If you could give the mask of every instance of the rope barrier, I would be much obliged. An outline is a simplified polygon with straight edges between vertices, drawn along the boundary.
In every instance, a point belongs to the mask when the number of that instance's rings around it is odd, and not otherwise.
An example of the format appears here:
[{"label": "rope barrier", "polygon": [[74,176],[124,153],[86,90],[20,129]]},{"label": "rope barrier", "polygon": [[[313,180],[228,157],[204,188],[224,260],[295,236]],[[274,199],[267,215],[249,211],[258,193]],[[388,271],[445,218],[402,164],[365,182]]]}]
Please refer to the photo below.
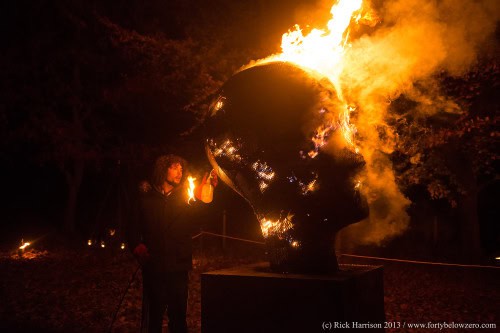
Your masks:
[{"label": "rope barrier", "polygon": [[[450,263],[435,262],[423,261],[409,260],[390,258],[377,257],[369,256],[365,256],[350,254],[339,254],[342,256],[358,258],[373,259],[378,260],[400,262],[406,263],[423,264],[442,266],[464,267],[469,268],[487,268],[500,269],[500,267],[495,266],[483,265],[462,264]],[[251,243],[260,244],[264,245],[266,243],[257,241],[240,238],[209,232],[204,231],[192,237],[192,239],[199,237],[204,234],[219,237],[225,238],[247,242]]]},{"label": "rope barrier", "polygon": [[202,235],[203,234],[205,234],[213,236],[225,238],[242,241],[251,243],[260,244],[264,244],[266,243],[262,242],[251,240],[240,238],[229,236],[227,236],[210,232],[207,232],[203,231],[196,235],[191,238],[194,239]]},{"label": "rope barrier", "polygon": [[203,234],[203,232],[201,232],[196,235],[192,237],[192,239],[196,239],[197,238]]},{"label": "rope barrier", "polygon": [[141,268],[141,267],[139,264],[136,269],[132,275],[126,288],[122,294],[121,297],[120,301],[116,309],[114,314],[109,328],[108,333],[111,333],[112,331],[113,326],[124,299],[132,283],[135,279],[138,272]]},{"label": "rope barrier", "polygon": [[500,267],[495,266],[479,265],[470,265],[464,264],[446,263],[436,262],[420,261],[408,260],[389,258],[376,257],[356,255],[350,254],[341,254],[341,256],[360,258],[374,259],[378,260],[391,261],[408,263],[425,264],[443,266],[468,267],[466,268],[489,268],[500,269]]}]

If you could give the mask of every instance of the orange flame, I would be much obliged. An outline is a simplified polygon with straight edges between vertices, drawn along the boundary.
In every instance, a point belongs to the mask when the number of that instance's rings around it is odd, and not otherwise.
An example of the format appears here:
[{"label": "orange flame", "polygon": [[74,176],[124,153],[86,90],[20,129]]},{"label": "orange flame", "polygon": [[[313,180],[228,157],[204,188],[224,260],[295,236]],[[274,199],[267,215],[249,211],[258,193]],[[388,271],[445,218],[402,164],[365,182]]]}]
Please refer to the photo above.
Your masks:
[{"label": "orange flame", "polygon": [[190,202],[192,201],[196,201],[195,194],[194,196],[195,185],[194,181],[197,179],[192,177],[193,176],[188,176],[187,181],[188,179],[188,187],[187,191],[188,197],[188,204],[192,203]]},{"label": "orange flame", "polygon": [[295,25],[295,29],[283,34],[281,46],[282,52],[260,60],[242,69],[257,65],[277,61],[289,62],[309,71],[313,75],[328,79],[334,86],[338,97],[345,106],[345,110],[338,115],[338,126],[322,124],[316,131],[315,135],[312,139],[315,149],[308,153],[310,158],[316,157],[319,148],[326,144],[328,138],[327,133],[331,130],[339,128],[347,146],[358,154],[359,150],[354,143],[355,126],[350,123],[350,115],[354,108],[344,98],[339,78],[343,70],[343,58],[346,48],[349,35],[349,25],[353,19],[357,24],[361,19],[369,20],[370,16],[361,16],[363,0],[339,0],[330,10],[332,17],[327,24],[327,29],[312,29],[309,34],[304,35],[300,27]]},{"label": "orange flame", "polygon": [[294,215],[288,215],[286,218],[282,219],[281,218],[276,221],[271,220],[261,216],[260,221],[261,229],[262,233],[265,238],[269,237],[271,235],[275,235],[281,238],[285,232],[293,227],[291,220]]}]

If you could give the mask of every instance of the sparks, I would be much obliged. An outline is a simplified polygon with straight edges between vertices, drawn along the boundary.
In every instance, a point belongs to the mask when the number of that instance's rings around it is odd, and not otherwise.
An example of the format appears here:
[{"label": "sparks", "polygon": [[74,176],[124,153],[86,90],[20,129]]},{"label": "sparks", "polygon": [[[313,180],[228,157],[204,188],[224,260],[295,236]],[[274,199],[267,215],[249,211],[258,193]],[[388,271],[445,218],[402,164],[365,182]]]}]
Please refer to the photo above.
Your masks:
[{"label": "sparks", "polygon": [[239,149],[239,147],[232,142],[232,141],[228,139],[218,147],[217,146],[213,141],[210,141],[209,144],[212,151],[212,153],[215,157],[224,156],[228,158],[232,161],[241,161],[242,159],[241,155],[238,153]]},{"label": "sparks", "polygon": [[324,146],[327,142],[329,136],[334,129],[335,131],[335,129],[332,123],[325,125],[321,125],[316,131],[315,135],[311,139],[314,145],[314,149],[309,152],[308,155],[311,158],[315,158],[318,154],[320,148]]},{"label": "sparks", "polygon": [[270,184],[274,179],[276,174],[270,166],[268,166],[266,162],[262,162],[259,160],[252,164],[252,168],[255,172],[255,178],[258,180],[259,184],[259,188],[262,193],[264,193],[267,188],[268,188]]},{"label": "sparks", "polygon": [[283,219],[279,219],[275,221],[262,217],[259,219],[263,236],[266,238],[270,236],[277,236],[278,238],[282,238],[285,232],[293,228],[291,221],[293,215],[289,215]]}]

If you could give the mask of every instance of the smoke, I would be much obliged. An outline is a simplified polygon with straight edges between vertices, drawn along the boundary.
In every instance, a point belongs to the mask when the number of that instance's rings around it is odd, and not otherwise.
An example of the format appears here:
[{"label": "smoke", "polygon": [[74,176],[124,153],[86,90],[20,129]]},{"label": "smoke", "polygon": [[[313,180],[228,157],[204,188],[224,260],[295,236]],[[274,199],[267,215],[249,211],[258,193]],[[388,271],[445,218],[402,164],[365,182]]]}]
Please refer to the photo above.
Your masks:
[{"label": "smoke", "polygon": [[342,229],[342,236],[360,243],[380,243],[403,232],[409,226],[409,217],[405,211],[410,202],[399,190],[388,154],[393,153],[397,136],[388,124],[390,102],[402,94],[418,103],[418,110],[424,117],[440,112],[460,112],[460,106],[442,94],[433,76],[443,71],[452,76],[459,76],[467,72],[476,62],[481,51],[488,46],[496,29],[500,13],[500,0],[473,1],[469,0],[398,0],[384,2],[377,12],[380,22],[374,29],[353,41],[343,60],[344,71],[339,79],[345,98],[357,106],[358,114],[354,122],[357,128],[360,151],[367,164],[362,177],[363,185],[362,190],[370,205],[370,219]]}]

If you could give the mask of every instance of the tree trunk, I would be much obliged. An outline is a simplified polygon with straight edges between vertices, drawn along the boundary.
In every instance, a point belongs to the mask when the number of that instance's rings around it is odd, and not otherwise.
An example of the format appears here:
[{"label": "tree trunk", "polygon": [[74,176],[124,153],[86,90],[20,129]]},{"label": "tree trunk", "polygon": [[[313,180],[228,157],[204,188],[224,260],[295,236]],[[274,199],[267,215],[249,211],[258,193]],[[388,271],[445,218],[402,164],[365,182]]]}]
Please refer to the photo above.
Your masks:
[{"label": "tree trunk", "polygon": [[457,209],[458,213],[457,219],[460,224],[460,237],[462,256],[465,261],[470,262],[474,262],[480,259],[481,253],[480,232],[477,205],[477,196],[478,194],[476,186],[468,186],[466,195],[462,196],[459,200]]},{"label": "tree trunk", "polygon": [[466,193],[460,196],[457,203],[456,215],[459,231],[460,252],[462,261],[473,262],[480,258],[481,254],[480,231],[478,215],[478,207],[477,203],[478,193],[477,181],[474,172],[472,164],[468,156],[466,156],[460,151],[453,149],[448,159],[448,164],[449,168],[453,173],[458,181],[463,187]]},{"label": "tree trunk", "polygon": [[66,233],[71,235],[75,233],[76,227],[76,212],[78,197],[79,192],[83,176],[84,166],[83,160],[79,159],[73,161],[72,169],[70,166],[69,170],[65,170],[67,189],[68,187],[68,196],[66,204],[65,214],[64,219],[64,230]]}]

